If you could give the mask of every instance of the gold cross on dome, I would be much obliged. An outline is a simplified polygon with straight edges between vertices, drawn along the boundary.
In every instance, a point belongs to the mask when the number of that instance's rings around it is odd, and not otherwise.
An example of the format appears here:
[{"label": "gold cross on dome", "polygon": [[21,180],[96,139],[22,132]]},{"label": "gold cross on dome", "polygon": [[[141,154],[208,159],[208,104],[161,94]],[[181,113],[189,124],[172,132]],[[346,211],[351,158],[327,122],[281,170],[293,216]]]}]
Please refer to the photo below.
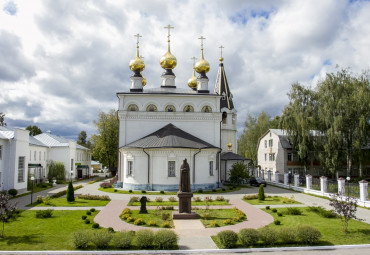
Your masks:
[{"label": "gold cross on dome", "polygon": [[224,47],[222,45],[219,47],[221,51],[221,59],[222,57],[222,50]]},{"label": "gold cross on dome", "polygon": [[193,68],[195,66],[195,62],[197,58],[194,56],[191,58],[193,61]]},{"label": "gold cross on dome", "polygon": [[139,38],[142,37],[139,33],[133,36],[137,37],[137,49],[139,46]]},{"label": "gold cross on dome", "polygon": [[164,28],[168,29],[168,43],[170,40],[170,29],[174,29],[174,27],[171,27],[170,23],[168,26],[164,27]]},{"label": "gold cross on dome", "polygon": [[201,49],[203,49],[203,40],[207,39],[202,36],[199,38],[197,38],[201,40]]}]

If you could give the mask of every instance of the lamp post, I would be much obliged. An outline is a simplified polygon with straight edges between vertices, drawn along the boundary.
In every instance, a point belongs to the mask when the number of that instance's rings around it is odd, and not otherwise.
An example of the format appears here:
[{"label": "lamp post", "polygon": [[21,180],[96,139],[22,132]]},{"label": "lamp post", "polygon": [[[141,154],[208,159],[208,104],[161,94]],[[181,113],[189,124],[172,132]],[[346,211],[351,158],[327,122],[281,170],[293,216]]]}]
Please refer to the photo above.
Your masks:
[{"label": "lamp post", "polygon": [[349,195],[347,195],[349,198],[350,194],[350,185],[349,180],[350,182],[350,177],[348,177],[350,176],[346,177],[346,179],[348,183],[348,189],[347,194]]},{"label": "lamp post", "polygon": [[288,184],[290,190],[291,175],[291,171],[288,171]]},{"label": "lamp post", "polygon": [[33,198],[33,188],[34,176],[31,176],[30,180],[31,178],[31,204],[32,206]]}]

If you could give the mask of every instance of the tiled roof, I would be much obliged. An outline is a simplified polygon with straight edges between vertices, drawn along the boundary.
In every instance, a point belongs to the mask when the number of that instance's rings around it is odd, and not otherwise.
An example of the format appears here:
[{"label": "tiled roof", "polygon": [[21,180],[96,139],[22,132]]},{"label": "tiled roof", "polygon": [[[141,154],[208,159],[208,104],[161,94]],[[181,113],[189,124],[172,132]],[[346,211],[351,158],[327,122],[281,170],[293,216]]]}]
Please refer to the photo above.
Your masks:
[{"label": "tiled roof", "polygon": [[169,124],[164,127],[149,135],[144,137],[122,147],[125,148],[193,148],[197,149],[212,148],[218,148],[178,128],[172,124]]},{"label": "tiled roof", "polygon": [[240,155],[236,154],[232,152],[225,152],[221,153],[221,160],[247,160],[246,158]]}]

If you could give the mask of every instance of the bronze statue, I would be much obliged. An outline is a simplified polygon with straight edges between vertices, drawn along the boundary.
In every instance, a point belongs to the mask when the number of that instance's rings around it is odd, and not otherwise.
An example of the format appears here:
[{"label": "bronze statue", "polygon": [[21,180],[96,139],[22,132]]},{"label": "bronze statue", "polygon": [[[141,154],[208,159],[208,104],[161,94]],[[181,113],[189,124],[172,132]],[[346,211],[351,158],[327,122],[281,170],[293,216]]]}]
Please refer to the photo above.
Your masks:
[{"label": "bronze statue", "polygon": [[188,162],[187,164],[187,159],[184,159],[180,169],[180,177],[179,192],[191,192],[190,187],[190,168]]}]

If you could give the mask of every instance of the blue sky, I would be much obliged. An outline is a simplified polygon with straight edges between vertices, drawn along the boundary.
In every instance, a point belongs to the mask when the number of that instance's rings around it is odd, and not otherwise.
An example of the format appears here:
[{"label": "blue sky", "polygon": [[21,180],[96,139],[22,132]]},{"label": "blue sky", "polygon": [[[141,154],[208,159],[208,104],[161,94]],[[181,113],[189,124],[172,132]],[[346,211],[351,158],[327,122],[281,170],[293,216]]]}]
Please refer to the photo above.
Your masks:
[{"label": "blue sky", "polygon": [[213,90],[220,56],[219,46],[223,45],[224,64],[238,114],[238,128],[241,133],[247,113],[256,115],[264,110],[272,116],[280,115],[288,100],[287,94],[292,83],[298,82],[313,87],[329,72],[335,71],[337,65],[344,68],[350,67],[354,73],[369,69],[370,49],[370,1],[323,0],[229,1],[214,0],[150,1],[104,1],[0,0],[0,112],[5,112],[8,126],[21,127],[37,124],[43,131],[50,130],[55,134],[73,138],[83,129],[90,135],[96,131],[93,122],[97,117],[98,112],[117,108],[116,92],[129,91],[131,72],[127,65],[135,55],[135,34],[141,33],[140,51],[146,64],[144,75],[148,81],[146,88],[160,87],[162,70],[158,61],[166,51],[167,43],[166,31],[163,27],[169,24],[175,27],[171,37],[171,51],[177,58],[178,64],[174,71],[178,88],[187,88],[187,81],[192,75],[192,57],[200,57],[200,43],[198,39],[201,35],[207,38],[204,42],[204,53],[212,68],[208,74],[210,89]]}]

